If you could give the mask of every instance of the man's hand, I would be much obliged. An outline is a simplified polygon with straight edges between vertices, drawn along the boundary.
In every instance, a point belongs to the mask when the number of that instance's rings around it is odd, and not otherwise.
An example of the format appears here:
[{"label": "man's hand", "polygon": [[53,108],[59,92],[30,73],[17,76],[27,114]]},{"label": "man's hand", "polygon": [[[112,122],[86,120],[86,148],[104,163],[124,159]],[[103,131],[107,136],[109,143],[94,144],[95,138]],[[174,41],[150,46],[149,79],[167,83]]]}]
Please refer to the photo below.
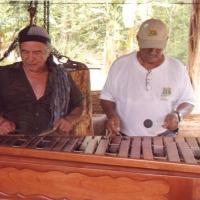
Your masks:
[{"label": "man's hand", "polygon": [[0,135],[5,135],[9,133],[14,132],[16,127],[14,123],[8,120],[1,117],[0,120]]},{"label": "man's hand", "polygon": [[179,123],[179,118],[176,112],[171,112],[173,113],[170,113],[166,116],[164,121],[163,128],[167,129],[171,131],[175,131],[178,127]]},{"label": "man's hand", "polygon": [[106,127],[110,135],[110,133],[113,134],[111,133],[118,134],[119,134],[120,129],[121,125],[119,124],[121,124],[120,119],[117,115],[110,117],[107,122]]},{"label": "man's hand", "polygon": [[121,126],[121,121],[116,111],[116,106],[115,102],[107,100],[105,100],[101,99],[101,104],[103,109],[107,116],[108,120],[106,126],[107,129],[109,134],[117,134],[118,136]]},{"label": "man's hand", "polygon": [[73,122],[68,118],[61,118],[55,122],[53,129],[58,130],[60,133],[69,134],[69,133],[72,129],[74,126]]},{"label": "man's hand", "polygon": [[71,111],[71,112],[68,116],[64,117],[63,117],[59,119],[54,123],[54,127],[53,128],[54,130],[58,130],[60,133],[69,134],[69,133],[78,122],[80,121],[82,113],[82,107],[76,107],[75,109]]}]

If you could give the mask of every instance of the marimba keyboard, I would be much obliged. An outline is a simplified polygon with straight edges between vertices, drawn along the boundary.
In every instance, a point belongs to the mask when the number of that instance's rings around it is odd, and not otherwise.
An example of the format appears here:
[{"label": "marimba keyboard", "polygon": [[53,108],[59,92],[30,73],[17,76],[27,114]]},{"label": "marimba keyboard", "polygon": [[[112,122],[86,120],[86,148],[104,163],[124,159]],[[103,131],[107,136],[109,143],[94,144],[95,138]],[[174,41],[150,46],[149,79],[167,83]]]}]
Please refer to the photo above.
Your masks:
[{"label": "marimba keyboard", "polygon": [[15,135],[16,136],[0,136],[0,199],[36,199],[89,200],[138,200],[142,199],[149,200],[175,200],[179,199],[184,200],[200,200],[200,138],[188,137],[134,137],[118,136],[114,137],[98,136],[72,137],[53,136],[35,137]]},{"label": "marimba keyboard", "polygon": [[54,136],[38,137],[4,136],[0,136],[0,146],[4,146],[20,148],[41,149],[51,151],[58,151],[76,153],[81,153],[99,155],[109,156],[113,156],[137,159],[156,160],[162,160],[171,162],[184,163],[189,163],[198,164],[200,161],[200,138],[188,137],[184,138],[180,137],[175,138],[169,137],[134,137],[118,136],[110,138],[105,136],[95,136],[75,137],[77,138],[69,137],[62,137]]}]

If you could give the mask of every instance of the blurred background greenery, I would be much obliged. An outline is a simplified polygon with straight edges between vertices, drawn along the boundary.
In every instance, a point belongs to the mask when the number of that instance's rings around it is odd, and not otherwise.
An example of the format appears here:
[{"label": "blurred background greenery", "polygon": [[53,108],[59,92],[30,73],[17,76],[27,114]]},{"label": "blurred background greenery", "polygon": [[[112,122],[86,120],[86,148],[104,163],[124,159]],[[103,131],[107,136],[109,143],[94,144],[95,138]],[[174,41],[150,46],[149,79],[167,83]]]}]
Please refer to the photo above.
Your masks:
[{"label": "blurred background greenery", "polygon": [[[167,55],[177,58],[187,65],[189,23],[191,12],[191,3],[184,4],[176,0],[125,0],[121,1],[111,0],[82,0],[78,1],[58,0],[50,0],[50,5],[49,26],[50,30],[49,33],[52,39],[53,46],[62,54],[74,60],[85,63],[91,70],[91,86],[92,90],[100,90],[103,85],[110,66],[115,59],[120,56],[128,53],[137,49],[136,34],[141,23],[148,18],[158,18],[164,21],[168,26],[170,31],[170,35],[167,47],[165,51]],[[30,1],[11,1],[5,0],[0,2],[0,55],[1,57],[10,44],[14,39],[20,29],[29,24],[29,14],[27,10]],[[43,1],[38,1],[37,12],[37,25],[43,26],[44,22],[44,8]],[[19,60],[19,54],[12,52],[8,58],[3,61],[0,65],[2,65]]]}]

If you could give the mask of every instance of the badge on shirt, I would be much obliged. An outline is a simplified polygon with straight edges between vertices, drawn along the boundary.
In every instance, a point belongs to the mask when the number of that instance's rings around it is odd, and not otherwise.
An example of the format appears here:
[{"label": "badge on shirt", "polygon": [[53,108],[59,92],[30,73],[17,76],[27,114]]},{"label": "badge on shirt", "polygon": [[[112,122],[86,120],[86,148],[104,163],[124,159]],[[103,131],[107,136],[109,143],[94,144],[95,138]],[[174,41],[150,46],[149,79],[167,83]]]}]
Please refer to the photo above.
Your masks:
[{"label": "badge on shirt", "polygon": [[171,88],[169,87],[164,87],[161,94],[161,100],[168,100],[171,95],[172,91],[171,93]]}]

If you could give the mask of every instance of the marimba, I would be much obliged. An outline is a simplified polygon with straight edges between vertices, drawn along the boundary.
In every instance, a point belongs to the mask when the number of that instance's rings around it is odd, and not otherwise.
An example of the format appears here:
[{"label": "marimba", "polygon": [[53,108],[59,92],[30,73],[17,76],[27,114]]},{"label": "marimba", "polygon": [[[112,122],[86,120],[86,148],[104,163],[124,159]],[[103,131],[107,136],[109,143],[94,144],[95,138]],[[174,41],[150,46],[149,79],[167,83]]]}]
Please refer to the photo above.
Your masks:
[{"label": "marimba", "polygon": [[131,137],[119,136],[114,138],[103,136],[69,137],[53,136],[39,137],[15,136],[0,136],[0,199],[58,200],[154,200],[200,200],[200,138],[142,137]]}]

